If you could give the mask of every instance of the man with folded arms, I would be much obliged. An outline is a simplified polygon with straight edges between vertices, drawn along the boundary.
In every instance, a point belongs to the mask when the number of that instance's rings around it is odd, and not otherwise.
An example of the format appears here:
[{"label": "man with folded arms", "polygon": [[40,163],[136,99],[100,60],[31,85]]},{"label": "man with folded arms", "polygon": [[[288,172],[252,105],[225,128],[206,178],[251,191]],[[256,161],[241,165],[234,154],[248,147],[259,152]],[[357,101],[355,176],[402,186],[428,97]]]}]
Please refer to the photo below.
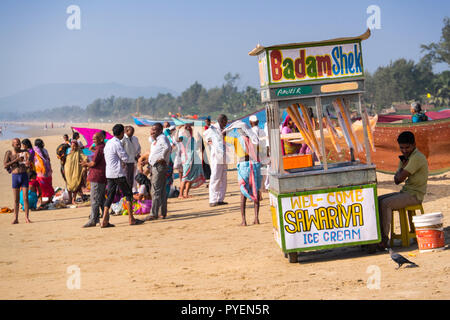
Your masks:
[{"label": "man with folded arms", "polygon": [[151,189],[152,205],[151,212],[146,219],[147,221],[159,219],[159,217],[165,219],[167,215],[167,199],[166,184],[167,178],[166,176],[170,159],[171,147],[169,140],[163,133],[163,127],[161,123],[156,123],[151,127],[150,132],[151,148],[148,160],[151,167]]}]

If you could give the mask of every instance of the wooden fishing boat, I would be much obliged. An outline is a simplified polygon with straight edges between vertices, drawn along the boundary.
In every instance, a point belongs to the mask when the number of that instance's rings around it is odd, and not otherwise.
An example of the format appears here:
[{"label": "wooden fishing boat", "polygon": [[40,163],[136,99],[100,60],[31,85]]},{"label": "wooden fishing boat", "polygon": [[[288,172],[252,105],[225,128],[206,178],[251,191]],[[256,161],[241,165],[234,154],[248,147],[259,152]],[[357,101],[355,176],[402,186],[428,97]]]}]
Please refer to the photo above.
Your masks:
[{"label": "wooden fishing boat", "polygon": [[[372,153],[372,160],[378,171],[391,174],[395,174],[398,167],[398,156],[400,153],[397,141],[398,135],[404,131],[410,131],[414,133],[418,150],[422,152],[426,157],[428,161],[429,171],[430,175],[440,174],[450,170],[450,118],[414,123],[382,123],[378,122],[375,128],[374,136],[376,151]],[[361,161],[365,161],[365,154],[361,153],[359,156]]]},{"label": "wooden fishing boat", "polygon": [[158,122],[162,124],[165,122],[167,122],[171,125],[175,125],[174,121],[170,120],[153,120],[140,117],[134,117],[134,116],[132,117],[135,124],[140,127],[146,127],[151,126]]},{"label": "wooden fishing boat", "polygon": [[190,123],[194,125],[192,126],[196,126],[201,127],[205,126],[205,121],[203,120],[193,119],[181,118],[177,117],[173,117],[173,121],[176,126],[185,125],[183,124]]},{"label": "wooden fishing boat", "polygon": [[[430,175],[435,175],[450,171],[450,118],[446,118],[442,119],[416,123],[398,123],[378,122],[378,115],[369,119],[370,127],[373,134],[374,144],[375,150],[371,150],[371,157],[372,161],[376,166],[376,170],[384,173],[393,174],[397,171],[400,152],[397,140],[398,135],[404,131],[410,131],[414,133],[416,140],[416,146],[426,157],[428,161]],[[336,130],[341,137],[334,142],[332,137],[328,130],[324,128],[324,137],[326,150],[326,154],[328,161],[335,161],[350,160],[347,143],[343,137],[341,128],[336,126]],[[363,137],[362,122],[357,119],[351,126],[359,142],[364,142]],[[281,135],[281,139],[287,139],[291,142],[296,143],[306,143],[299,133],[290,133],[292,134]],[[364,163],[366,162],[366,155],[365,150],[359,152],[355,152],[355,158]],[[314,131],[316,138],[320,142],[319,130]],[[334,146],[334,143],[338,144],[341,150],[339,153]]]}]

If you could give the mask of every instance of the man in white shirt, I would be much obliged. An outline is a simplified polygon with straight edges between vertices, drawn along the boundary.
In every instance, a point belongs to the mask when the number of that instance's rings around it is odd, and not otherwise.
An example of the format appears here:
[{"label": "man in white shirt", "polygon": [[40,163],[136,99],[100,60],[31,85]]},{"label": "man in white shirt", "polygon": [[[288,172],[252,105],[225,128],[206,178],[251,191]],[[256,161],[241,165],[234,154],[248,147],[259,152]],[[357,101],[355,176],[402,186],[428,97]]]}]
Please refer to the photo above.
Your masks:
[{"label": "man in white shirt", "polygon": [[135,176],[135,164],[140,157],[141,149],[138,138],[134,134],[134,128],[131,126],[125,126],[125,133],[123,138],[121,142],[127,154],[129,159],[126,163],[126,175],[127,181],[131,188],[132,188],[133,192],[137,191],[136,189]]},{"label": "man in white shirt", "polygon": [[167,197],[166,186],[168,165],[170,160],[171,146],[168,138],[163,133],[163,127],[161,123],[156,123],[150,128],[151,147],[148,162],[151,167],[151,188],[152,204],[151,213],[145,220],[155,220],[159,218],[165,219],[167,215]]},{"label": "man in white shirt", "polygon": [[[204,132],[204,135],[209,145],[211,145],[210,156],[210,161],[211,173],[209,187],[209,203],[211,207],[229,204],[224,201],[227,185],[227,172],[226,149],[225,141],[224,140],[225,136],[222,132],[228,122],[227,115],[222,114],[217,118],[217,123],[212,125],[209,129]],[[218,137],[215,140],[214,137]]]},{"label": "man in white shirt", "polygon": [[104,217],[101,226],[102,228],[113,227],[115,226],[109,223],[109,211],[118,187],[126,198],[126,202],[129,215],[129,225],[135,225],[142,224],[144,221],[134,218],[132,210],[132,200],[133,196],[131,188],[128,184],[126,178],[126,164],[129,160],[128,156],[121,142],[124,135],[124,126],[121,124],[117,124],[112,128],[114,137],[107,142],[104,148],[104,155],[106,164],[107,192],[107,197],[104,206]]}]

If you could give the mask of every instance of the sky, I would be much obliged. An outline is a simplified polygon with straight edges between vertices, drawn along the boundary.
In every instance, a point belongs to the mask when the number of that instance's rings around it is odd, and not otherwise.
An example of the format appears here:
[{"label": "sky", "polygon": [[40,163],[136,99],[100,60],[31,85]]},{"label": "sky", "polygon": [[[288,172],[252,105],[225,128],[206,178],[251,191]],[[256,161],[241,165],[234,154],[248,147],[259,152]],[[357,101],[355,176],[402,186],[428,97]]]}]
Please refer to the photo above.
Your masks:
[{"label": "sky", "polygon": [[[247,55],[258,43],[264,46],[297,42],[315,41],[360,35],[367,30],[367,21],[371,15],[366,9],[371,5],[377,5],[380,9],[380,29],[374,29],[370,38],[362,42],[363,58],[365,69],[371,72],[399,58],[411,59],[417,62],[423,56],[420,45],[440,41],[444,17],[450,16],[450,0],[419,1],[409,0],[369,0],[323,0],[319,1],[293,0],[278,1],[260,0],[211,0],[207,1],[193,0],[178,1],[174,0],[59,0],[47,1],[1,0],[0,5],[0,97],[7,96],[38,85],[53,83],[102,83],[113,82],[133,86],[162,86],[180,93],[196,81],[208,89],[224,84],[224,75],[229,72],[240,75],[239,87],[249,86],[259,88],[259,80],[257,58]],[[66,23],[72,14],[66,12],[69,5],[77,5],[80,9],[80,30],[70,30]],[[447,70],[449,66],[441,64],[435,67],[436,72]]]}]

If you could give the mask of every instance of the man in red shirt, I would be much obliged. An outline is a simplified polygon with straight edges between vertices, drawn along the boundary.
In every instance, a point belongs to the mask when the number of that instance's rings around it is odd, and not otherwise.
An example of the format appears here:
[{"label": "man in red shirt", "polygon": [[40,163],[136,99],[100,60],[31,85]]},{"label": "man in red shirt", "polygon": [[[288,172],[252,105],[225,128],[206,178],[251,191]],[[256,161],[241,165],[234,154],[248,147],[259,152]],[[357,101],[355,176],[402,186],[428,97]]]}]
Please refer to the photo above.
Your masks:
[{"label": "man in red shirt", "polygon": [[85,228],[89,227],[93,227],[100,222],[100,218],[99,214],[100,208],[103,212],[105,198],[106,182],[106,164],[103,151],[105,146],[104,137],[101,132],[94,133],[93,140],[96,145],[95,152],[91,162],[83,161],[82,165],[90,169],[87,178],[90,183],[91,193],[90,197],[91,205],[91,212],[89,220],[83,227]]}]

